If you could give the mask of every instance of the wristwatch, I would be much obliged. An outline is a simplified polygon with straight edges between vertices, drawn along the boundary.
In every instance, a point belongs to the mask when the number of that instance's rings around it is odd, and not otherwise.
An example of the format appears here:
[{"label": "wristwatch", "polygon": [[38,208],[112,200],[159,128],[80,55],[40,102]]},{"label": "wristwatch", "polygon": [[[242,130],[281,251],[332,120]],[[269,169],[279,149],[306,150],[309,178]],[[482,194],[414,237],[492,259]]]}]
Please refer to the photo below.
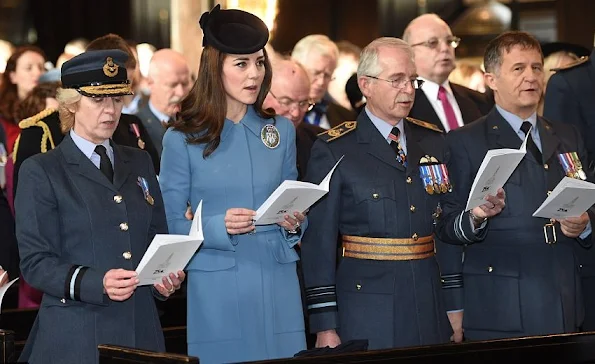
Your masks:
[{"label": "wristwatch", "polygon": [[471,211],[469,211],[469,213],[475,227],[480,227],[488,218],[489,217],[484,217],[482,218],[478,217]]}]

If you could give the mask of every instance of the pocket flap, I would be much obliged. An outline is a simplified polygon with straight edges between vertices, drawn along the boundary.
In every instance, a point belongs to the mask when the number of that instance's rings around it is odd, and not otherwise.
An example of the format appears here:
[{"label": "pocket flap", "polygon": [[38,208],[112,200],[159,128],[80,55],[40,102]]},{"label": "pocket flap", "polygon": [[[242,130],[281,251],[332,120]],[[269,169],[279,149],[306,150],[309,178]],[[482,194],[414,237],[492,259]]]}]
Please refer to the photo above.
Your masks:
[{"label": "pocket flap", "polygon": [[393,294],[394,286],[394,271],[376,262],[370,262],[363,260],[358,260],[356,265],[351,258],[344,258],[341,263],[340,272],[337,278],[337,289],[343,291],[355,292],[365,294]]},{"label": "pocket flap", "polygon": [[188,265],[186,270],[215,271],[225,270],[236,266],[235,251],[225,251],[210,249],[199,249]]},{"label": "pocket flap", "polygon": [[465,261],[463,267],[463,274],[484,275],[490,275],[510,277],[519,277],[519,258],[517,254],[512,252],[500,252],[493,250],[490,251],[477,249],[479,250],[471,252],[467,251],[465,253]]},{"label": "pocket flap", "polygon": [[376,184],[360,184],[362,183],[353,185],[354,199],[356,203],[360,203],[367,200],[371,202],[378,202],[384,199],[396,200],[395,192],[394,183]]}]

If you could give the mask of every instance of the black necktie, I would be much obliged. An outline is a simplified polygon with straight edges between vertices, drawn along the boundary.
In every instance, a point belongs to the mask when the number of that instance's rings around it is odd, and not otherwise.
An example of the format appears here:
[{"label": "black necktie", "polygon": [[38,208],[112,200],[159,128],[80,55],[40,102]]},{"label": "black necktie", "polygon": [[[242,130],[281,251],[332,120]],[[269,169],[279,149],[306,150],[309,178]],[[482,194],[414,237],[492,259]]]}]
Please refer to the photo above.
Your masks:
[{"label": "black necktie", "polygon": [[[531,135],[529,134],[527,142],[527,149],[531,152],[538,163],[542,163],[542,155],[539,149],[535,143]],[[532,125],[529,121],[524,121],[521,127],[521,129],[525,134],[526,137]]]},{"label": "black necktie", "polygon": [[106,148],[102,145],[98,145],[95,149],[95,153],[97,153],[100,157],[100,171],[107,177],[109,181],[113,183],[113,177],[114,173],[112,165],[110,160],[107,154]]},{"label": "black necktie", "polygon": [[399,128],[395,126],[389,134],[389,139],[391,140],[390,144],[397,156],[397,160],[404,166],[406,167],[407,165],[406,159],[406,155],[404,151],[401,147],[399,137],[400,139],[400,130]]}]

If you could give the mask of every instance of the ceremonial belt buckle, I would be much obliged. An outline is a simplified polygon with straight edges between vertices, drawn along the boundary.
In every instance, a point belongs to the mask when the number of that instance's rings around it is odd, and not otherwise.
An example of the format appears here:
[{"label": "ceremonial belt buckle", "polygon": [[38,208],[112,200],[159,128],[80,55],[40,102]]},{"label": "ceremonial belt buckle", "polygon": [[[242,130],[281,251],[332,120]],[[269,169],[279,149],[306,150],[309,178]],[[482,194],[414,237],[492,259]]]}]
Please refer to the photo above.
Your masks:
[{"label": "ceremonial belt buckle", "polygon": [[555,220],[551,219],[549,223],[545,224],[543,228],[545,243],[549,245],[557,243],[557,239],[555,227]]}]

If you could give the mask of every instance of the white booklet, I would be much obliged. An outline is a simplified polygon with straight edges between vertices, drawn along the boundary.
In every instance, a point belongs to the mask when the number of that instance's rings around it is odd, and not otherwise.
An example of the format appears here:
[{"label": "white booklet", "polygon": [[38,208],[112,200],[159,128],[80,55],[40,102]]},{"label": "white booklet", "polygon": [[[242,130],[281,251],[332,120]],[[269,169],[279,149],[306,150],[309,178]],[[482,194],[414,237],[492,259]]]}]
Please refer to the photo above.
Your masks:
[{"label": "white booklet", "polygon": [[585,181],[567,177],[564,177],[558,184],[538,209],[534,212],[532,216],[554,219],[561,219],[569,217],[577,217],[585,212],[595,204],[595,184]]},{"label": "white booklet", "polygon": [[162,278],[168,276],[170,272],[176,274],[179,270],[183,270],[194,255],[204,240],[201,215],[202,203],[202,199],[195,212],[191,227],[188,235],[164,234],[156,234],[136,269],[139,281],[139,286],[146,285],[150,285],[162,282]]},{"label": "white booklet", "polygon": [[502,188],[522,160],[526,153],[526,144],[531,131],[529,131],[519,150],[506,148],[489,150],[486,154],[475,177],[468,199],[465,211],[468,211],[485,203],[485,196],[489,194],[496,196],[498,188]]},{"label": "white booklet", "polygon": [[266,225],[278,223],[285,220],[284,216],[289,215],[293,217],[293,212],[303,212],[310,207],[317,201],[329,192],[330,182],[333,172],[344,157],[342,156],[324,178],[319,185],[307,182],[299,181],[286,180],[282,183],[277,188],[258,209],[255,218],[255,225]]},{"label": "white booklet", "polygon": [[[0,312],[1,310],[1,309],[3,298],[8,290],[12,284],[16,282],[19,278],[18,277],[0,287]],[[7,273],[5,272],[1,275],[0,276],[0,281],[2,281],[2,280]]]}]

